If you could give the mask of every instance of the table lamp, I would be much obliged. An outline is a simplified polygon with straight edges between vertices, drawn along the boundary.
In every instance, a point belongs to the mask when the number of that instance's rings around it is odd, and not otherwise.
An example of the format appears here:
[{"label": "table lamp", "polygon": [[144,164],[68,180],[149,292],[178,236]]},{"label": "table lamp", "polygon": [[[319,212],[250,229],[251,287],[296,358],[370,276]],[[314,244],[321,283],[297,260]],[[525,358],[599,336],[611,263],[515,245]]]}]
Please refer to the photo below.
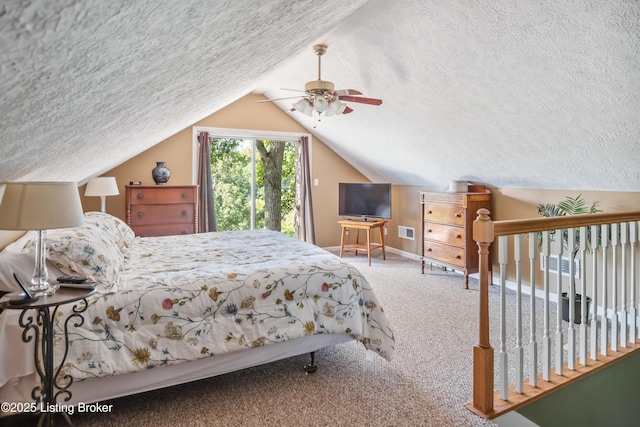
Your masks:
[{"label": "table lamp", "polygon": [[50,229],[71,227],[84,224],[84,218],[78,188],[76,182],[11,182],[5,184],[4,194],[0,203],[0,230],[37,230],[35,258],[35,267],[30,288],[31,293],[38,296],[55,294],[59,285],[49,285],[48,280],[48,271],[46,265],[46,230]]},{"label": "table lamp", "polygon": [[106,200],[106,196],[111,196],[120,194],[119,192],[115,177],[98,177],[89,179],[88,183],[87,183],[84,195],[87,196],[101,196],[101,212],[105,212]]}]

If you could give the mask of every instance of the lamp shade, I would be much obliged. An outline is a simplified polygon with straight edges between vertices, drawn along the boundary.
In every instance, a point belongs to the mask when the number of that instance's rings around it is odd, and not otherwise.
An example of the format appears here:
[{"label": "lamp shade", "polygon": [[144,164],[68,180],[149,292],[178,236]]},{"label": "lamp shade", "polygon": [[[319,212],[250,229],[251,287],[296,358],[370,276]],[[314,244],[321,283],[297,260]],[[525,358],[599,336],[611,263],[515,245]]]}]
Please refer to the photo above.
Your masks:
[{"label": "lamp shade", "polygon": [[109,196],[118,195],[119,192],[115,177],[97,177],[89,180],[86,186],[84,196]]},{"label": "lamp shade", "polygon": [[0,230],[41,230],[70,227],[84,224],[84,217],[77,184],[73,182],[13,182],[5,184],[5,190],[0,205]]}]

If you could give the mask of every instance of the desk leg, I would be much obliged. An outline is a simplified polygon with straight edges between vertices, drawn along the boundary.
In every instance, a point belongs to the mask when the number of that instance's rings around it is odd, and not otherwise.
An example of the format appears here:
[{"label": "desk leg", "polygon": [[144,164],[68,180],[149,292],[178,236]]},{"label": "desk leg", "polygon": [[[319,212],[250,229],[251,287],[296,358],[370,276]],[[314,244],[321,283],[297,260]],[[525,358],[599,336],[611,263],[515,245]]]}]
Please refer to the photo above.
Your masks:
[{"label": "desk leg", "polygon": [[340,258],[342,258],[343,257],[344,247],[346,236],[346,232],[347,228],[343,226],[342,229],[341,237],[340,254]]},{"label": "desk leg", "polygon": [[385,247],[385,242],[384,233],[384,229],[383,231],[384,226],[380,227],[379,226],[380,233],[381,247],[383,256],[383,260],[386,260]]},{"label": "desk leg", "polygon": [[[356,229],[356,237],[355,244],[358,245],[359,243],[359,229],[360,228]],[[356,246],[355,251],[355,255],[357,256],[358,254],[358,250]]]},{"label": "desk leg", "polygon": [[367,247],[368,261],[369,267],[371,264],[371,248],[370,244],[371,236],[371,228],[368,228],[367,231]]}]

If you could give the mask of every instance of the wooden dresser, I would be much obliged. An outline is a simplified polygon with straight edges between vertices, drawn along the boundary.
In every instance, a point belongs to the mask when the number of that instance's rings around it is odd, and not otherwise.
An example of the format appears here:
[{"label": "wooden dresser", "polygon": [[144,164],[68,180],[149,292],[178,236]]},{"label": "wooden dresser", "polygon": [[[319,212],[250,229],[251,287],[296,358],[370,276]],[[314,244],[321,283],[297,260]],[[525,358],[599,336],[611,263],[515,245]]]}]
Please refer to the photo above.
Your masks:
[{"label": "wooden dresser", "polygon": [[198,186],[126,186],[126,222],[133,230],[136,235],[145,237],[196,233],[198,229],[198,211],[197,207],[198,195]]},{"label": "wooden dresser", "polygon": [[478,272],[479,257],[477,244],[472,240],[473,222],[476,218],[478,209],[485,208],[491,211],[491,193],[482,186],[471,187],[473,192],[420,192],[420,201],[422,208],[422,273],[427,261],[445,267],[449,267],[463,272],[465,276],[465,286],[468,290],[468,275]]}]

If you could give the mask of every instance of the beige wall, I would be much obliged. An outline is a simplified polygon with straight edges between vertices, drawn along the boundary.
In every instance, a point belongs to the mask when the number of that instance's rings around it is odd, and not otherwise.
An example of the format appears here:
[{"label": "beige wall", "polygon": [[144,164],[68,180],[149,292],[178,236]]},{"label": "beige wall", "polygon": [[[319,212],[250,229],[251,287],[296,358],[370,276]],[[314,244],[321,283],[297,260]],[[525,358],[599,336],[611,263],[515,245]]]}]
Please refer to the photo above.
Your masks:
[{"label": "beige wall", "polygon": [[[496,220],[517,219],[537,217],[537,205],[541,203],[557,203],[564,200],[566,196],[575,197],[581,193],[588,202],[598,201],[600,209],[605,212],[611,212],[631,210],[640,210],[640,193],[603,191],[563,190],[515,189],[507,189],[491,188],[492,195],[492,218]],[[393,220],[390,221],[387,242],[391,246],[413,254],[419,254],[421,250],[420,241],[420,224],[421,218],[418,193],[422,191],[433,191],[433,188],[422,186],[402,186],[394,185],[393,190],[393,206],[392,210]],[[397,238],[397,224],[415,228],[416,241]]]},{"label": "beige wall", "polygon": [[[192,127],[189,127],[103,175],[115,176],[121,190],[121,195],[107,198],[107,211],[121,218],[125,218],[124,185],[134,180],[153,185],[151,170],[158,161],[165,161],[171,170],[169,185],[192,184]],[[319,185],[312,188],[317,244],[322,247],[337,246],[340,241],[340,229],[337,223],[338,182],[363,182],[368,180],[318,139],[312,137],[312,179],[318,179]],[[537,217],[537,203],[556,203],[568,196],[574,197],[582,193],[588,201],[599,200],[601,209],[606,212],[640,209],[640,193],[589,191],[513,189],[493,189],[493,219],[498,220]],[[265,97],[250,94],[198,122],[194,126],[304,133],[309,133],[286,113],[271,103],[256,103]],[[392,189],[392,218],[388,224],[387,245],[415,255],[421,252],[419,191],[434,191],[433,187],[419,186],[394,185]],[[398,225],[415,228],[415,240],[398,239]],[[83,198],[84,210],[98,210],[100,205],[99,198]],[[442,188],[446,187],[447,183],[443,183]]]},{"label": "beige wall", "polygon": [[[104,176],[115,176],[122,193],[118,196],[108,197],[106,203],[106,211],[123,219],[125,219],[125,192],[124,185],[132,181],[141,181],[145,184],[152,184],[151,171],[158,161],[165,161],[171,170],[171,175],[168,185],[192,184],[192,127],[189,127],[121,165],[105,173]],[[340,228],[337,223],[338,202],[337,191],[339,182],[355,182],[368,181],[365,177],[337,155],[316,137],[312,137],[312,179],[317,179],[319,185],[312,188],[312,195],[314,203],[314,217],[316,225],[316,242],[320,247],[337,246],[340,240]],[[301,126],[287,114],[271,103],[257,103],[263,96],[250,94],[208,117],[194,124],[194,126],[285,132],[308,133],[306,129]],[[100,206],[99,198],[82,198],[84,210],[98,210]],[[84,194],[84,186],[79,191]]]}]

